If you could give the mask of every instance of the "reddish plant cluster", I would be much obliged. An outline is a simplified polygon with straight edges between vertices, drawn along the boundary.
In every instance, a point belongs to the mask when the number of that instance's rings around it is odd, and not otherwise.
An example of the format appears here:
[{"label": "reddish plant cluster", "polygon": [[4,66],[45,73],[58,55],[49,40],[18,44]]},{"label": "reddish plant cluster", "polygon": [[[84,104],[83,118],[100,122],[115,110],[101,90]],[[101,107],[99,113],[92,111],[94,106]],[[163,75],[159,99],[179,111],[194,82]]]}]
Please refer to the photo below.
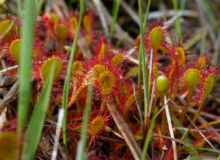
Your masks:
[{"label": "reddish plant cluster", "polygon": [[[88,127],[88,144],[86,150],[86,154],[94,149],[95,153],[90,159],[133,159],[130,149],[127,145],[118,126],[113,123],[114,118],[108,110],[108,101],[110,96],[115,98],[117,108],[128,126],[132,130],[131,134],[140,145],[142,147],[144,143],[151,119],[150,118],[154,109],[158,106],[165,106],[164,96],[176,103],[175,99],[177,94],[188,95],[185,107],[185,112],[189,114],[187,111],[190,106],[199,108],[192,120],[194,124],[205,101],[205,100],[212,90],[220,72],[218,65],[211,65],[207,54],[200,56],[197,59],[191,60],[186,55],[190,53],[185,45],[181,42],[175,42],[170,26],[156,21],[148,23],[144,38],[144,43],[146,66],[141,66],[147,68],[147,74],[151,81],[148,81],[148,94],[150,110],[146,119],[142,119],[144,116],[144,109],[138,111],[140,102],[144,107],[144,87],[142,84],[139,92],[137,82],[133,83],[132,78],[136,81],[136,77],[127,77],[130,67],[135,65],[129,61],[131,57],[127,56],[128,49],[115,48],[103,34],[95,34],[94,30],[95,20],[94,16],[89,12],[84,14],[78,42],[79,41],[85,43],[89,52],[85,53],[86,52],[81,45],[77,45],[76,53],[71,72],[71,82],[69,88],[70,93],[68,101],[67,126],[68,146],[68,152],[71,157],[75,159],[77,142],[80,138],[80,134],[82,129],[83,113],[86,102],[87,87],[92,84],[94,86],[93,93],[93,97]],[[77,12],[62,20],[54,13],[44,14],[40,22],[35,22],[32,56],[32,76],[34,80],[34,86],[38,96],[40,95],[52,66],[55,62],[55,72],[53,76],[53,85],[51,93],[51,101],[47,115],[48,119],[52,117],[53,113],[62,103],[62,95],[63,85],[70,54],[67,48],[74,40],[79,19]],[[19,69],[19,61],[22,26],[20,20],[13,17],[8,17],[0,21],[0,33],[1,37],[0,47],[2,56],[6,63],[7,70],[4,74],[12,76],[16,76]],[[170,133],[167,126],[165,110],[157,118],[153,132],[159,136],[151,142],[153,147],[156,151],[154,155],[155,159],[162,159],[161,155],[164,151],[164,145],[169,149],[164,153],[165,159],[173,159],[174,151],[172,147],[171,140],[165,139],[162,135],[169,137]],[[190,121],[185,117],[185,113],[173,108],[172,103],[168,103],[172,117],[178,116],[180,121],[185,127]],[[191,137],[201,148],[206,145],[204,141],[200,142],[197,133],[191,133]],[[141,35],[136,38],[136,48],[134,56],[140,51]],[[176,137],[181,138],[181,137],[176,129],[174,133]],[[177,157],[184,157],[185,153],[180,152]],[[109,150],[104,152],[102,148],[107,146]],[[10,68],[18,64],[18,68]],[[84,56],[90,54],[90,58]],[[5,128],[7,131],[10,126]],[[116,144],[115,139],[119,141]],[[161,101],[157,101],[160,97]],[[149,155],[153,157],[149,151]]]}]

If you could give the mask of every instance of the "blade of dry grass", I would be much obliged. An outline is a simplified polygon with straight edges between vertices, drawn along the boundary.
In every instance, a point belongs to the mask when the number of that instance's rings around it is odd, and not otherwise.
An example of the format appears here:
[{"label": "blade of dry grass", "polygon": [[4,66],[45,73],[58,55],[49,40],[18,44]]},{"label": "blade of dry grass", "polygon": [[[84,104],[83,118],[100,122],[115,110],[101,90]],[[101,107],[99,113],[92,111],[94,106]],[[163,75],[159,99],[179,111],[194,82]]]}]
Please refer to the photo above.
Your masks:
[{"label": "blade of dry grass", "polygon": [[113,96],[109,95],[108,99],[107,100],[107,104],[109,111],[111,114],[113,119],[125,140],[135,160],[140,160],[141,156],[141,152],[140,148],[137,143],[129,127],[124,119],[121,114],[116,105],[116,102]]},{"label": "blade of dry grass", "polygon": [[[171,138],[175,139],[174,135],[173,130],[171,119],[171,118],[168,105],[166,98],[166,94],[164,97],[164,101],[166,114],[167,121],[170,134]],[[177,150],[175,141],[172,141],[172,145],[173,149],[174,160],[177,160]]]}]

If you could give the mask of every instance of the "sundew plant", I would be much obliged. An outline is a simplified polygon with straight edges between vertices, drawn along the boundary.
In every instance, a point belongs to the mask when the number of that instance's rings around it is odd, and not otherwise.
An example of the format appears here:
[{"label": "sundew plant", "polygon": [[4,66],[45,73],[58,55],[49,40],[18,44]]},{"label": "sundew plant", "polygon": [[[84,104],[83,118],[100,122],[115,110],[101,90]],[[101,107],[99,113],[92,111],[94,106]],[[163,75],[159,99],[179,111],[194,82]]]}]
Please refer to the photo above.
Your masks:
[{"label": "sundew plant", "polygon": [[[0,83],[0,160],[62,159],[69,160],[73,159],[82,160],[86,159],[95,160],[117,160],[121,159],[130,160],[158,160],[201,159],[204,155],[211,159],[220,159],[219,110],[219,82],[220,70],[218,62],[219,48],[219,31],[216,17],[217,10],[213,3],[206,0],[200,2],[196,1],[191,3],[199,5],[199,11],[184,10],[189,1],[183,0],[179,1],[173,0],[171,4],[162,4],[169,9],[172,5],[172,17],[169,19],[158,12],[156,18],[152,18],[155,14],[151,10],[156,4],[150,0],[146,3],[139,0],[130,4],[125,1],[116,0],[108,2],[97,0],[85,2],[81,0],[75,2],[62,0],[58,1],[28,0],[23,1],[17,0],[16,3],[9,1],[0,1],[1,16],[0,23]],[[182,32],[188,23],[184,16],[192,17],[200,14],[205,25],[198,33],[190,37],[186,33]],[[122,12],[125,12],[135,21],[136,26],[131,23],[130,27],[135,29],[135,36],[127,25],[128,32],[124,31],[122,23],[128,23]],[[208,45],[215,46],[209,50],[205,51]],[[192,32],[190,26],[186,31]],[[14,7],[19,11],[13,11]],[[214,48],[215,53],[210,50]]]}]

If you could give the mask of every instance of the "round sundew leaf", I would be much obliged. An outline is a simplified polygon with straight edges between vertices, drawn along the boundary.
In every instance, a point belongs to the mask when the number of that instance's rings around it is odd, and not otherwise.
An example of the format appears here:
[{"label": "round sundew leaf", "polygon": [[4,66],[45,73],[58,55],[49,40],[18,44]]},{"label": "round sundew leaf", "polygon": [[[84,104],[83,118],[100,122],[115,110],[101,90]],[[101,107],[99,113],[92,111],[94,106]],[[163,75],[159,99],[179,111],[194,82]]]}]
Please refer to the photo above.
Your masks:
[{"label": "round sundew leaf", "polygon": [[83,19],[83,27],[86,29],[87,33],[91,33],[92,27],[92,19],[91,18],[88,14],[84,16]]},{"label": "round sundew leaf", "polygon": [[165,76],[159,76],[158,78],[157,76],[156,82],[156,86],[157,90],[161,95],[165,95],[167,92],[169,88],[169,81],[167,77]]},{"label": "round sundew leaf", "polygon": [[150,33],[149,37],[150,43],[154,51],[157,51],[159,48],[162,41],[163,35],[162,29],[159,27],[157,27],[153,29]]},{"label": "round sundew leaf", "polygon": [[74,37],[77,29],[78,24],[78,20],[77,17],[73,17],[69,19],[69,25],[71,30],[73,34],[73,38]]},{"label": "round sundew leaf", "polygon": [[76,74],[82,75],[83,73],[82,74],[83,66],[83,65],[81,61],[75,61],[72,65],[72,74],[74,75],[78,75]]},{"label": "round sundew leaf", "polygon": [[90,35],[89,36],[88,34],[84,36],[84,38],[88,46],[92,43],[92,39]]},{"label": "round sundew leaf", "polygon": [[95,120],[94,118],[90,124],[89,131],[90,129],[90,133],[92,136],[96,136],[101,130],[102,132],[102,130],[105,126],[105,119],[102,117],[99,116],[95,118]]},{"label": "round sundew leaf", "polygon": [[[9,20],[5,20],[1,22],[0,25],[0,34],[4,34],[4,33],[8,28],[11,24],[12,22]],[[14,27],[14,25],[13,25],[10,30],[12,30]],[[9,32],[8,31],[8,33],[9,33]]]},{"label": "round sundew leaf", "polygon": [[11,132],[4,132],[0,134],[0,159],[3,160],[13,160],[15,156],[17,151],[18,145],[17,135],[15,133]]},{"label": "round sundew leaf", "polygon": [[5,2],[7,0],[0,0],[0,6],[2,6]]},{"label": "round sundew leaf", "polygon": [[95,75],[98,76],[102,73],[104,72],[108,72],[108,69],[103,65],[96,65],[93,70]]},{"label": "round sundew leaf", "polygon": [[50,19],[54,26],[58,24],[59,20],[59,19],[55,13],[50,13],[52,14],[49,14]]},{"label": "round sundew leaf", "polygon": [[203,56],[199,58],[196,63],[196,66],[202,68],[205,66],[206,62],[206,58]]},{"label": "round sundew leaf", "polygon": [[53,58],[48,58],[44,63],[42,66],[41,71],[42,77],[44,82],[46,82],[46,80],[50,72],[51,68],[54,62],[55,64],[55,71],[53,77],[53,81],[57,78],[61,71],[62,67],[62,63],[60,58],[56,57],[51,57]]},{"label": "round sundew leaf", "polygon": [[185,73],[184,77],[186,82],[187,82],[188,88],[191,90],[193,90],[196,85],[197,84],[199,83],[201,76],[201,74],[199,70],[195,69],[188,69]]},{"label": "round sundew leaf", "polygon": [[210,93],[214,85],[214,74],[213,73],[209,75],[206,79],[206,81],[204,85],[204,94],[202,95],[206,96]]},{"label": "round sundew leaf", "polygon": [[168,53],[169,54],[168,50],[166,50],[168,49],[163,46],[159,46],[159,50],[160,50],[165,53]]},{"label": "round sundew leaf", "polygon": [[102,91],[103,96],[104,95],[107,95],[111,93],[109,92],[111,92],[115,82],[115,78],[113,74],[112,73],[108,71],[109,72],[105,72],[100,74],[98,79],[99,85]]},{"label": "round sundew leaf", "polygon": [[177,53],[177,55],[180,61],[179,62],[182,67],[185,62],[185,53],[183,48],[181,47],[176,47],[175,49],[175,53]]},{"label": "round sundew leaf", "polygon": [[67,38],[68,34],[68,29],[65,25],[61,24],[58,24],[56,28],[57,34],[60,40],[63,41]]},{"label": "round sundew leaf", "polygon": [[21,40],[20,39],[16,39],[18,40],[14,40],[11,44],[10,47],[10,51],[13,57],[17,63],[18,65],[19,63],[20,54],[20,50]]},{"label": "round sundew leaf", "polygon": [[114,56],[111,62],[111,65],[116,67],[119,66],[123,59],[123,55],[122,54],[118,54]]},{"label": "round sundew leaf", "polygon": [[105,52],[109,50],[109,46],[108,45],[103,43],[101,47],[99,59],[100,60],[104,58],[105,58]]},{"label": "round sundew leaf", "polygon": [[34,49],[33,50],[33,57],[35,58],[39,56],[40,58],[41,56],[41,52],[40,48],[36,48]]}]

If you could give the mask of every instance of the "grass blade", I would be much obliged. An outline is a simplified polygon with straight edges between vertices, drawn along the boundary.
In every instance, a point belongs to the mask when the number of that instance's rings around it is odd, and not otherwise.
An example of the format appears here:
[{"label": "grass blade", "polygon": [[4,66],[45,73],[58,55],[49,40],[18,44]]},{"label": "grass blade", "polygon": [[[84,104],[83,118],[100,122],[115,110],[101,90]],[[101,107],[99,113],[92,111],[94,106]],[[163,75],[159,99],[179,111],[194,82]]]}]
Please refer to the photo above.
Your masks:
[{"label": "grass blade", "polygon": [[153,112],[153,117],[150,124],[147,135],[145,141],[142,153],[141,160],[145,160],[146,153],[148,149],[149,144],[153,130],[157,114],[158,110],[158,107],[156,107]]},{"label": "grass blade", "polygon": [[62,103],[62,108],[64,108],[64,116],[62,128],[63,134],[63,141],[65,148],[66,153],[67,151],[67,144],[66,131],[67,115],[67,109],[68,97],[69,87],[71,71],[73,61],[76,49],[78,36],[80,29],[81,24],[84,10],[84,0],[80,0],[80,13],[79,22],[77,28],[76,34],[74,39],[73,46],[71,52],[70,59],[68,65],[67,72],[65,80],[64,87]]},{"label": "grass blade", "polygon": [[[144,43],[144,33],[142,19],[143,19],[142,16],[142,9],[141,0],[138,0],[138,4],[139,14],[140,22],[141,38],[141,46],[140,51],[142,56],[143,68],[143,74],[144,90],[144,96],[145,108],[144,106],[145,110],[145,122],[146,124],[147,112],[148,102],[147,87],[147,83],[146,68],[145,58]],[[141,65],[141,63],[138,64]],[[138,73],[141,74],[141,72]],[[140,57],[139,58],[140,60]]]},{"label": "grass blade", "polygon": [[30,105],[31,81],[30,82],[31,75],[31,71],[32,65],[31,61],[32,57],[33,35],[33,25],[34,15],[35,5],[35,1],[26,0],[25,3],[25,13],[27,13],[22,21],[23,26],[22,35],[21,49],[20,60],[20,84],[19,88],[18,107],[18,132],[19,136],[21,135],[24,129],[25,124],[28,117],[29,103]]},{"label": "grass blade", "polygon": [[39,16],[40,13],[43,5],[44,4],[44,0],[40,0],[38,4],[37,12],[37,16]]},{"label": "grass blade", "polygon": [[200,51],[200,55],[204,55],[205,54],[206,44],[207,31],[207,27],[204,27],[204,33],[201,39]]},{"label": "grass blade", "polygon": [[50,95],[53,81],[53,77],[55,69],[55,63],[53,63],[49,76],[42,91],[40,98],[33,112],[28,128],[27,133],[25,137],[25,141],[23,145],[22,156],[21,160],[29,160],[34,158],[40,138],[42,131],[43,126],[47,110],[49,102]]},{"label": "grass blade", "polygon": [[113,15],[113,19],[111,24],[110,33],[110,39],[112,39],[114,31],[115,24],[117,19],[118,13],[119,8],[120,0],[114,0],[114,6]]},{"label": "grass blade", "polygon": [[[21,0],[17,0],[17,4],[19,13],[21,18],[23,18],[23,12]],[[34,11],[33,9],[32,11]],[[25,0],[25,2],[26,2],[26,1]],[[29,13],[29,12],[28,11],[28,13]]]},{"label": "grass blade", "polygon": [[[219,150],[215,150],[207,148],[195,147],[193,147],[194,149],[198,150],[211,151],[209,152],[219,153],[220,155],[220,151]],[[176,151],[179,152],[186,149],[189,149],[189,147],[183,147],[185,148],[181,148]]]},{"label": "grass blade", "polygon": [[79,142],[77,150],[77,155],[76,160],[84,160],[85,158],[85,152],[87,136],[87,127],[89,119],[89,114],[91,106],[92,98],[93,89],[93,85],[89,85],[88,87],[87,96],[86,105],[83,118],[83,126],[82,130],[81,135],[82,136]]},{"label": "grass blade", "polygon": [[177,16],[175,23],[175,24],[177,31],[177,36],[182,37],[181,25],[180,24],[178,13],[178,8],[176,0],[172,0],[173,5],[175,12],[176,18]]}]

